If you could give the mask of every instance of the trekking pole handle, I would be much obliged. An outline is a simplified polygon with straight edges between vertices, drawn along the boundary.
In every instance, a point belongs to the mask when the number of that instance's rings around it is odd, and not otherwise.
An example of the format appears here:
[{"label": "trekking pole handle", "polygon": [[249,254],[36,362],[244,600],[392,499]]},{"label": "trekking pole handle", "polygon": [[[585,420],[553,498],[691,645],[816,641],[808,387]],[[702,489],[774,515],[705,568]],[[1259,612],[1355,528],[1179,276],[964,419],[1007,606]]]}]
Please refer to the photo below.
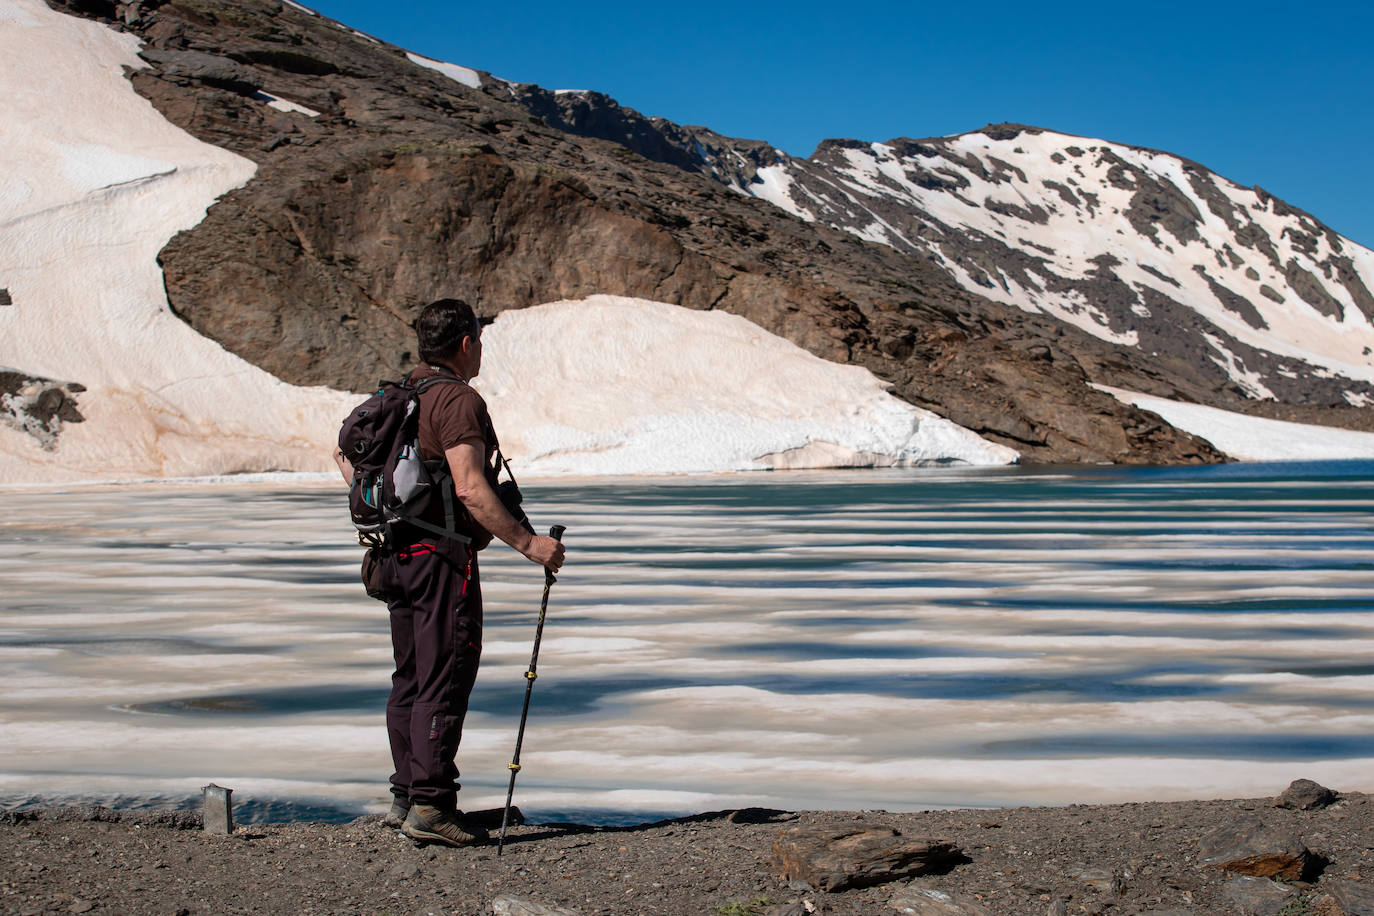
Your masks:
[{"label": "trekking pole handle", "polygon": [[552,525],[549,531],[549,537],[561,542],[561,538],[566,530],[566,526],[560,525]]}]

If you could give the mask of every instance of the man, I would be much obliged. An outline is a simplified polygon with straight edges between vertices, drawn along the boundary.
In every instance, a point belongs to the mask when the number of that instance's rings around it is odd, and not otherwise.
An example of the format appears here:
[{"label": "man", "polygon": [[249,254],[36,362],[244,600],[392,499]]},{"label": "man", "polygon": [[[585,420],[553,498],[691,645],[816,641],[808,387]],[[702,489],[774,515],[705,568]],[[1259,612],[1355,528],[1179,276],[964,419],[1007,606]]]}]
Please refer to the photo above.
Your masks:
[{"label": "man", "polygon": [[[391,778],[393,804],[384,821],[416,840],[462,846],[486,840],[486,831],[466,820],[458,808],[456,754],[481,652],[482,605],[477,552],[495,536],[547,570],[557,572],[564,561],[564,548],[556,539],[532,535],[505,509],[493,488],[492,460],[498,442],[483,398],[468,384],[481,370],[481,327],[471,307],[461,300],[441,299],[424,308],[415,324],[422,366],[410,374],[413,384],[438,375],[454,381],[429,385],[419,396],[418,439],[425,461],[445,460],[451,472],[453,489],[460,507],[457,530],[471,539],[470,545],[399,526],[395,553],[381,561],[381,582],[390,613],[395,668],[386,716],[395,771]],[[423,520],[444,525],[442,500],[434,499]],[[348,482],[353,471],[338,449],[334,456]]]}]

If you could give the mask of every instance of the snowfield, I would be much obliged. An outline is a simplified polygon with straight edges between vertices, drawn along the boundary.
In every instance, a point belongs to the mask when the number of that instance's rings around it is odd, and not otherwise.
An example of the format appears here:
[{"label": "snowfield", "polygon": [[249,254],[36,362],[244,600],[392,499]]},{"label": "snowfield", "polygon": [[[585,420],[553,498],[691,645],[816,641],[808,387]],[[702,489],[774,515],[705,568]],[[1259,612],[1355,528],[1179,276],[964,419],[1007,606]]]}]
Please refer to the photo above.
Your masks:
[{"label": "snowfield", "polygon": [[1103,386],[1098,386],[1123,402],[1156,413],[1173,426],[1205,439],[1232,458],[1253,461],[1374,459],[1374,433],[1251,417],[1201,405],[1170,400]]},{"label": "snowfield", "polygon": [[888,394],[882,382],[865,369],[826,362],[740,317],[722,312],[701,312],[658,303],[609,295],[502,313],[484,335],[484,365],[475,386],[488,398],[502,441],[523,468],[536,474],[599,474],[701,472],[804,467],[862,467],[938,463],[997,465],[1015,462],[1016,453]]},{"label": "snowfield", "polygon": [[78,406],[87,421],[64,426],[52,451],[21,430],[0,425],[0,472],[6,482],[203,475],[265,470],[323,470],[322,434],[355,398],[338,392],[292,387],[225,351],[170,313],[155,255],[175,233],[198,223],[216,197],[248,181],[256,171],[251,161],[199,141],[169,123],[133,90],[121,68],[142,68],[136,39],[93,22],[57,13],[38,0],[0,0],[0,84],[6,113],[0,121],[4,166],[0,174],[0,285],[7,287],[14,305],[0,308],[0,366],[86,386]]}]

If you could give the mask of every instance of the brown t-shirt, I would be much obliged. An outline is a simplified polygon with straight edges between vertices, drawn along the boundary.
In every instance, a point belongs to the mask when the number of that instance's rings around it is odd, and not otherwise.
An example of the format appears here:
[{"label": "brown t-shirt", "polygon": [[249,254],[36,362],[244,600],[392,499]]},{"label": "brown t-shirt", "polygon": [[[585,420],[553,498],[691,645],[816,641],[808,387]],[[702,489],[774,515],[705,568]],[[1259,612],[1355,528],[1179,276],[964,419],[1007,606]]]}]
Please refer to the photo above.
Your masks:
[{"label": "brown t-shirt", "polygon": [[[498,446],[496,435],[484,400],[469,384],[458,382],[430,384],[419,396],[418,438],[422,457],[428,461],[444,461],[446,450],[460,444],[468,443],[480,449],[486,466],[490,468],[493,456]],[[490,535],[473,521],[459,504],[455,503],[459,532],[475,536],[474,541],[490,541]],[[427,522],[443,525],[444,509],[442,497],[436,494],[422,516]],[[453,376],[446,372],[423,365],[411,374],[412,383],[417,383],[434,376]]]}]

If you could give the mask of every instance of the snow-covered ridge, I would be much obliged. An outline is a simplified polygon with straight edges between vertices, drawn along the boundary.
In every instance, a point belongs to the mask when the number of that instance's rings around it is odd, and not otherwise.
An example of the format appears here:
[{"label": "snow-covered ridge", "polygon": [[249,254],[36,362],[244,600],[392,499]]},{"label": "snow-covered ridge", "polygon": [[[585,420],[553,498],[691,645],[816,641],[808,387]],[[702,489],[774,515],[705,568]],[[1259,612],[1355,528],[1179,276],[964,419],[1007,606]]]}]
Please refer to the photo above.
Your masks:
[{"label": "snow-covered ridge", "polygon": [[740,189],[806,220],[828,223],[868,240],[931,256],[967,289],[1027,311],[1047,313],[1114,344],[1213,362],[1252,398],[1283,397],[1319,378],[1339,397],[1343,379],[1350,404],[1369,398],[1374,369],[1374,254],[1260,190],[1243,188],[1194,163],[1166,153],[1030,128],[1002,126],[946,138],[875,143],[830,140],[808,161],[777,154],[776,163],[763,167]]}]

